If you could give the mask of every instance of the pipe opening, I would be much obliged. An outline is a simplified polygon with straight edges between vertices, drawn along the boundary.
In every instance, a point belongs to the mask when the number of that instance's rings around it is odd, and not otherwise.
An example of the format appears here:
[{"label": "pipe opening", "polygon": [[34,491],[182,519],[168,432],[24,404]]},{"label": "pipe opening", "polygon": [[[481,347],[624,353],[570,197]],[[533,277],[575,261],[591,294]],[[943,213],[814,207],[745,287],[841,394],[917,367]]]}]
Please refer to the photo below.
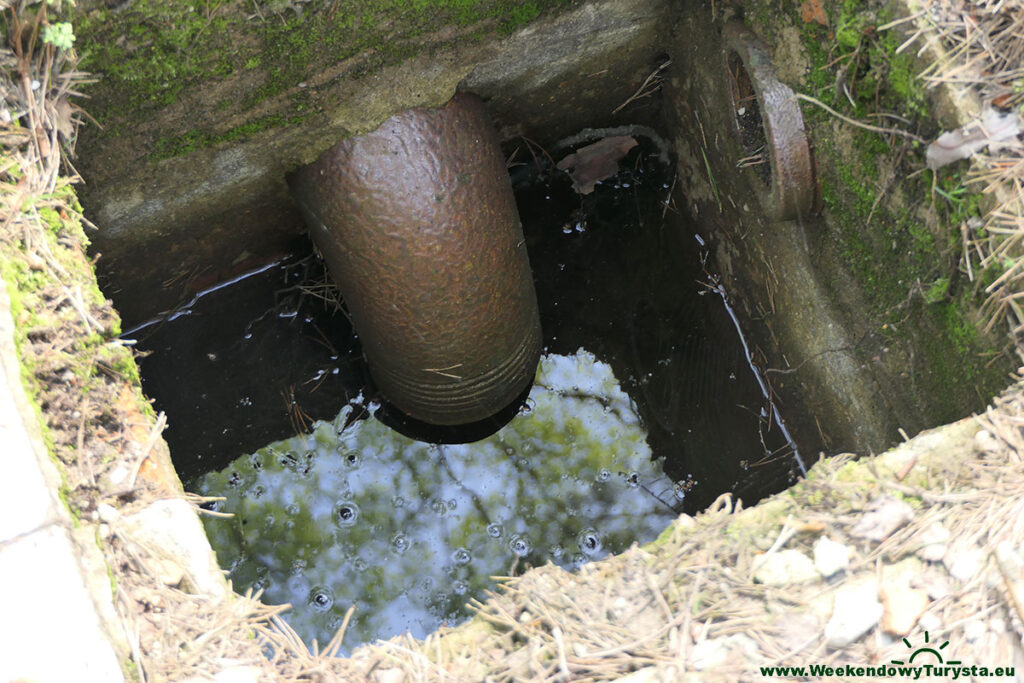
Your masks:
[{"label": "pipe opening", "polygon": [[732,109],[735,119],[736,130],[739,136],[744,156],[736,162],[737,168],[751,168],[754,176],[758,178],[766,190],[770,187],[773,170],[771,156],[760,110],[758,97],[742,59],[736,51],[730,49],[726,56],[726,65]]}]

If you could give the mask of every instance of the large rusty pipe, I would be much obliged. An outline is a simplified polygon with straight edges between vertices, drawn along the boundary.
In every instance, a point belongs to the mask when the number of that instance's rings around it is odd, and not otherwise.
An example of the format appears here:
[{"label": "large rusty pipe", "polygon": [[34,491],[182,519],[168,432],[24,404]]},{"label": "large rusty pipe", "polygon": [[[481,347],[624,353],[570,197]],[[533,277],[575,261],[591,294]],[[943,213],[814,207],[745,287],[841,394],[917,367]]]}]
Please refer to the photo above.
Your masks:
[{"label": "large rusty pipe", "polygon": [[540,355],[541,337],[538,308],[522,230],[497,136],[478,97],[461,93],[438,109],[415,108],[391,117],[374,132],[344,140],[289,178],[292,193],[304,213],[312,238],[321,251],[347,305],[376,385],[389,402],[415,419],[435,425],[461,425],[488,418],[509,405],[532,381]]}]

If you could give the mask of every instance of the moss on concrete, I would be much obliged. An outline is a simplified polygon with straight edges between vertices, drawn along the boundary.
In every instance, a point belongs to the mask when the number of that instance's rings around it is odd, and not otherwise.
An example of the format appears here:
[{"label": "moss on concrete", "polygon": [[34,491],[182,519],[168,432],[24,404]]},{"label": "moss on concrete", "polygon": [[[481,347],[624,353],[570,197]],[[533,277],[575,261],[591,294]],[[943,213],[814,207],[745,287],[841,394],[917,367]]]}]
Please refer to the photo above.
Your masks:
[{"label": "moss on concrete", "polygon": [[[960,268],[960,225],[984,213],[985,197],[964,187],[962,173],[967,164],[940,169],[938,179],[923,167],[923,145],[892,136],[884,136],[842,123],[817,106],[802,106],[815,152],[824,214],[842,272],[831,283],[837,301],[847,297],[842,285],[851,273],[873,311],[866,333],[880,336],[888,345],[904,344],[920,357],[911,360],[910,379],[937,419],[951,420],[963,413],[965,400],[979,407],[1005,385],[1009,362],[990,362],[997,353],[994,341],[978,330],[982,288],[970,282]],[[791,83],[794,89],[813,96],[847,116],[878,125],[898,127],[930,140],[939,132],[923,82],[916,77],[923,65],[915,62],[915,49],[896,51],[906,38],[901,30],[878,31],[878,27],[897,17],[895,5],[844,0],[825,4],[830,20],[828,27],[801,21],[796,4],[785,17],[768,11],[774,3],[759,3],[746,17],[764,35],[781,36],[780,26],[796,25],[810,65],[802,83]],[[994,269],[983,277],[993,280],[998,276]],[[964,393],[977,391],[972,401]]]},{"label": "moss on concrete", "polygon": [[[100,136],[116,136],[153,113],[220,83],[233,92],[217,103],[221,121],[232,115],[240,121],[225,132],[210,124],[210,118],[197,112],[186,130],[170,130],[154,139],[151,154],[157,159],[181,155],[220,142],[241,139],[270,128],[300,123],[325,107],[297,86],[352,59],[348,77],[363,78],[383,67],[403,61],[423,49],[422,38],[432,32],[480,26],[457,35],[459,41],[478,41],[489,35],[506,33],[571,0],[355,0],[302,3],[219,0],[203,3],[187,0],[137,0],[113,10],[94,2],[81,8],[75,22],[83,69],[103,75],[100,85],[94,86],[90,112],[105,128]],[[262,102],[287,92],[292,115],[262,115],[259,110]]]}]

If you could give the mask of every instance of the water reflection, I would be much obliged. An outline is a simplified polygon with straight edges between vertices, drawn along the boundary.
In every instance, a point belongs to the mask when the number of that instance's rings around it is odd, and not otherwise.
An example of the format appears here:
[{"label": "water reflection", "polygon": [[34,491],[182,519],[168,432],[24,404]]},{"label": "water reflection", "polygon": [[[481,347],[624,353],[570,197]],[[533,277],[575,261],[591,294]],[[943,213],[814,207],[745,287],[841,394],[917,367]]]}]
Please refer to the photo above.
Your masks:
[{"label": "water reflection", "polygon": [[463,603],[494,585],[488,577],[551,561],[568,569],[654,538],[675,515],[658,496],[672,499],[673,484],[653,462],[634,404],[620,387],[609,366],[582,349],[572,356],[545,355],[525,411],[488,439],[467,445],[435,445],[412,441],[371,418],[344,426],[354,407],[347,406],[333,422],[318,422],[311,433],[274,443],[200,480],[202,493],[227,497],[216,509],[236,514],[232,519],[206,518],[207,533],[237,590],[264,588],[267,603],[292,603],[289,622],[306,641],[328,641],[351,604],[357,607],[345,641],[347,646],[408,631],[419,637],[468,615]]}]

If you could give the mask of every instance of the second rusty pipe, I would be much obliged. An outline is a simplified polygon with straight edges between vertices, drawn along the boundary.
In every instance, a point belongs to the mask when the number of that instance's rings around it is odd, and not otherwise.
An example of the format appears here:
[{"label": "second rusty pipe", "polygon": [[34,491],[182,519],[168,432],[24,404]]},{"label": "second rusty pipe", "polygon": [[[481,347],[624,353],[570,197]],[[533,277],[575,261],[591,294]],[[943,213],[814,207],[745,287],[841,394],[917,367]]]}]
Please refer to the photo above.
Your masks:
[{"label": "second rusty pipe", "polygon": [[344,140],[288,178],[292,192],[350,312],[373,378],[386,399],[409,416],[434,425],[461,425],[488,418],[509,405],[532,381],[540,355],[541,335],[537,302],[522,230],[497,136],[478,97],[461,93],[438,109],[415,108],[395,115],[371,133]]}]

